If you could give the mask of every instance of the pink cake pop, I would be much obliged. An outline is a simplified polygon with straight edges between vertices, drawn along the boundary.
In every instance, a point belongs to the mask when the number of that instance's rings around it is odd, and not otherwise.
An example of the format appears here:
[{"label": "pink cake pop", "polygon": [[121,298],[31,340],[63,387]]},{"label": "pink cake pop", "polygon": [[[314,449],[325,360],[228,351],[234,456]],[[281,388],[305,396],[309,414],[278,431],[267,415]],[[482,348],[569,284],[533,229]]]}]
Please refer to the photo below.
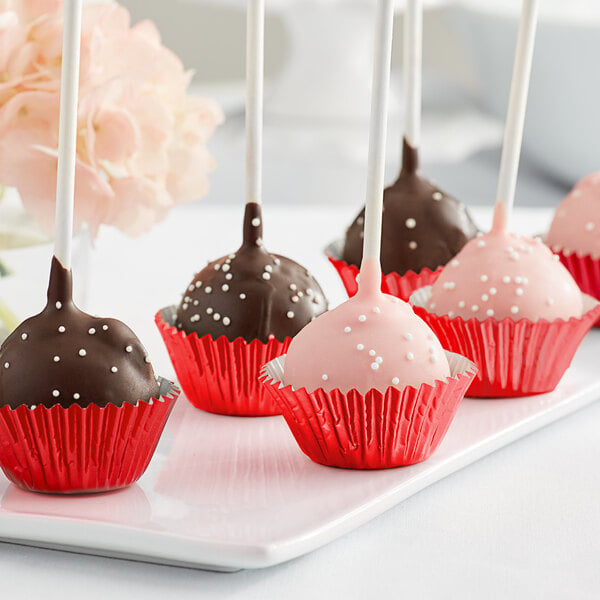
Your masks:
[{"label": "pink cake pop", "polygon": [[381,271],[377,263],[363,263],[358,294],[335,309],[325,313],[308,325],[293,339],[286,357],[284,383],[296,389],[303,387],[311,392],[318,388],[328,391],[338,389],[345,393],[354,388],[364,395],[372,388],[384,392],[390,385],[402,389],[409,386],[418,388],[423,383],[433,385],[436,380],[443,380],[450,375],[448,360],[439,342],[431,330],[413,311],[410,305],[394,297],[380,292]]},{"label": "pink cake pop", "polygon": [[431,295],[425,307],[436,314],[467,319],[475,318],[482,320],[492,317],[498,320],[509,318],[514,320],[525,319],[532,321],[577,318],[582,316],[583,304],[580,290],[567,270],[544,244],[534,239],[500,230],[494,230],[469,242],[444,270],[431,289]]},{"label": "pink cake pop", "polygon": [[600,257],[600,173],[596,173],[583,178],[562,201],[557,208],[547,236],[547,243],[555,252],[563,252],[566,256],[575,253],[582,256]]}]

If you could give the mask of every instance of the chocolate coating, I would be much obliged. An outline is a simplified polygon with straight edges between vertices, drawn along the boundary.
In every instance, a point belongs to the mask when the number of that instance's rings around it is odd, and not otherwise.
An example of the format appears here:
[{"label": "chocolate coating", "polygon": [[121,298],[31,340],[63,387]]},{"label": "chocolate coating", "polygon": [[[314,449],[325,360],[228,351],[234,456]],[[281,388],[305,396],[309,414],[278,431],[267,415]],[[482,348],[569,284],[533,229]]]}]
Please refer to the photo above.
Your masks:
[{"label": "chocolate coating", "polygon": [[187,288],[177,309],[176,326],[189,334],[196,333],[200,336],[210,335],[214,338],[225,336],[230,342],[240,337],[249,342],[255,339],[265,342],[272,338],[282,341],[287,337],[293,337],[314,318],[327,310],[327,301],[320,286],[305,268],[288,258],[270,253],[265,249],[262,240],[262,220],[260,204],[248,203],[245,208],[243,245],[236,252],[211,262],[195,276]]},{"label": "chocolate coating", "polygon": [[[446,194],[418,174],[418,150],[412,147],[404,140],[402,170],[396,182],[384,191],[381,258],[381,263],[384,274],[395,272],[402,275],[410,270],[418,272],[427,267],[432,270],[444,265],[460,251],[467,241],[475,236],[478,231],[464,204]],[[343,260],[350,264],[360,266],[362,260],[364,227],[364,207],[347,231],[343,253]]]},{"label": "chocolate coating", "polygon": [[53,256],[46,306],[41,313],[24,321],[4,342],[0,348],[0,405],[15,408],[21,405],[50,407],[58,404],[66,408],[74,404],[84,407],[94,404],[103,407],[109,404],[121,405],[125,402],[133,404],[159,397],[159,389],[152,366],[148,362],[145,350],[138,338],[126,325],[118,320],[94,317],[79,310],[72,301],[72,275]]}]

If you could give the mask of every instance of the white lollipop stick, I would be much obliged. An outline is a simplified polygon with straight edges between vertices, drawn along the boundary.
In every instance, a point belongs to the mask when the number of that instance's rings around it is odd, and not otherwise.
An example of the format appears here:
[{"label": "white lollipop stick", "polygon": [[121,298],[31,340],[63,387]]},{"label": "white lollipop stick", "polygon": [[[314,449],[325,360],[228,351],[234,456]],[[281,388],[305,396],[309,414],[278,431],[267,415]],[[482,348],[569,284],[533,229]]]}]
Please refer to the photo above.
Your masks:
[{"label": "white lollipop stick", "polygon": [[423,13],[421,0],[407,0],[404,18],[404,36],[403,59],[405,107],[405,138],[411,147],[418,148],[420,143],[421,127],[422,65],[422,21]]},{"label": "white lollipop stick", "polygon": [[262,141],[263,119],[263,82],[264,60],[264,0],[248,0],[247,11],[246,72],[247,81],[246,88],[246,203],[261,203],[262,195]]},{"label": "white lollipop stick", "polygon": [[60,109],[57,188],[56,194],[55,233],[54,255],[65,269],[71,269],[71,248],[72,242],[77,130],[77,113],[79,77],[81,24],[82,0],[70,0],[64,3],[64,15],[62,61]]},{"label": "white lollipop stick", "polygon": [[492,231],[503,231],[507,228],[514,201],[526,110],[538,15],[539,0],[523,0],[511,86],[504,137]]},{"label": "white lollipop stick", "polygon": [[365,213],[363,259],[361,266],[361,288],[365,283],[364,270],[376,264],[380,271],[380,256],[384,179],[387,126],[392,43],[394,0],[379,0],[376,21],[374,67],[373,71],[369,149],[367,175],[367,192]]}]

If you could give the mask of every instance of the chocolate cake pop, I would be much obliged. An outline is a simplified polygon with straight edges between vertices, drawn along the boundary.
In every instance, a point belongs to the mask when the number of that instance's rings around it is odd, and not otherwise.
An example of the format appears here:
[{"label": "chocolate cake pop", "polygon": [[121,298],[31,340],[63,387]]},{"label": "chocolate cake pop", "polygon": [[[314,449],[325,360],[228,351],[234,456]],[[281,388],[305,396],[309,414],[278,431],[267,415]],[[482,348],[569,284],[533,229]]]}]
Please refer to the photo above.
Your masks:
[{"label": "chocolate cake pop", "polygon": [[[425,268],[433,270],[446,264],[477,232],[477,228],[464,204],[446,194],[418,173],[418,150],[410,145],[405,138],[403,145],[403,159],[401,173],[396,182],[385,190],[383,204],[384,208],[382,230],[381,261],[383,273],[397,272],[402,275],[409,271],[418,272]],[[342,258],[349,264],[360,265],[362,259],[364,227],[364,207],[347,231]]]},{"label": "chocolate cake pop", "polygon": [[63,268],[57,259],[53,257],[48,292],[48,303],[41,313],[24,321],[4,342],[0,348],[0,405],[15,408],[21,405],[32,407],[40,405],[48,407],[59,405],[65,408],[75,404],[84,408],[92,404],[102,407],[112,404],[120,406],[125,402],[133,404],[159,397],[159,389],[155,375],[141,342],[127,326],[118,320],[94,317],[79,310],[72,300],[72,273]]},{"label": "chocolate cake pop", "polygon": [[600,257],[600,174],[596,173],[588,176],[579,182],[557,207],[547,238],[547,243],[555,252],[563,252],[566,256],[575,253],[582,256]]},{"label": "chocolate cake pop", "polygon": [[526,319],[533,322],[543,319],[550,321],[557,319],[567,320],[572,317],[580,318],[583,311],[582,295],[571,275],[544,244],[534,239],[502,231],[494,231],[469,242],[443,271],[431,289],[431,295],[424,308],[438,315],[447,315],[451,318],[460,317],[465,320],[475,318],[482,321],[491,317],[497,320],[508,318],[515,320]]},{"label": "chocolate cake pop", "polygon": [[359,291],[355,296],[334,309],[322,315],[308,325],[292,340],[285,362],[284,383],[296,389],[303,387],[310,393],[319,388],[328,391],[339,389],[343,394],[354,388],[362,395],[373,389],[383,392],[390,386],[402,389],[408,386],[418,388],[423,384],[431,385],[450,376],[449,364],[441,345],[429,327],[415,314],[409,304],[379,291],[380,271],[378,267],[366,268],[363,262]]},{"label": "chocolate cake pop", "polygon": [[230,342],[240,337],[248,342],[257,339],[265,343],[272,339],[282,340],[295,335],[308,323],[327,309],[327,301],[319,284],[305,268],[288,258],[270,253],[265,249],[262,239],[262,218],[260,204],[248,202],[245,209],[242,245],[236,252],[213,261],[197,274],[188,286],[178,307],[176,317],[176,326],[189,334],[210,335],[214,338],[225,336]]}]

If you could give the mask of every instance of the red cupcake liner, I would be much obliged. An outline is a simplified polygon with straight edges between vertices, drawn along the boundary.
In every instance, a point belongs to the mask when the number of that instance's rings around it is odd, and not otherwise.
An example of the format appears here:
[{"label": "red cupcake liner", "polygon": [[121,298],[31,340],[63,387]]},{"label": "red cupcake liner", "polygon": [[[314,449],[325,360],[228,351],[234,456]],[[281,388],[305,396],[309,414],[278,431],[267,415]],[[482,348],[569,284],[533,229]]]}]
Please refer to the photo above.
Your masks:
[{"label": "red cupcake liner", "polygon": [[[433,284],[437,279],[444,267],[440,267],[434,271],[426,268],[417,273],[413,271],[408,271],[403,275],[393,272],[387,274],[382,276],[382,284],[381,288],[382,292],[392,295],[406,301],[408,301],[412,293],[416,290],[425,286]],[[349,264],[337,257],[340,255],[336,253],[336,244],[332,244],[326,250],[327,257],[338,273],[349,297],[353,297],[356,293],[358,289],[358,284],[356,279],[359,272],[359,267]]]},{"label": "red cupcake liner", "polygon": [[479,370],[466,395],[474,397],[487,398],[524,396],[545,393],[554,390],[571,363],[578,346],[600,316],[600,303],[588,295],[584,295],[584,313],[581,318],[559,319],[553,321],[541,320],[533,322],[526,319],[515,321],[509,318],[499,321],[491,317],[481,322],[475,318],[464,320],[459,317],[450,318],[446,315],[436,315],[423,309],[430,296],[430,288],[425,288],[414,293],[411,299],[416,314],[428,324],[438,338],[444,349],[464,355],[475,363]]},{"label": "red cupcake liner", "polygon": [[261,378],[266,390],[280,406],[282,414],[302,451],[315,462],[330,466],[358,469],[376,469],[410,465],[426,460],[436,449],[446,433],[461,401],[476,372],[475,365],[463,357],[447,352],[452,376],[444,381],[436,381],[434,386],[423,384],[419,388],[407,387],[403,391],[391,386],[383,393],[373,389],[363,395],[354,389],[345,394],[336,389],[329,392],[319,389],[309,394],[304,387],[298,390],[282,384],[285,356],[275,359],[266,365]]},{"label": "red cupcake liner", "polygon": [[231,341],[222,336],[214,340],[211,335],[199,336],[195,333],[187,334],[174,326],[175,318],[175,307],[169,307],[156,312],[155,322],[162,336],[184,394],[195,407],[212,413],[239,416],[269,416],[281,414],[278,406],[265,391],[258,378],[262,366],[274,358],[286,352],[292,338],[287,338],[283,341],[273,339],[266,343],[256,340],[247,342],[241,338]]},{"label": "red cupcake liner", "polygon": [[9,480],[24,489],[37,492],[68,494],[103,492],[126,487],[139,479],[146,469],[155,450],[169,415],[180,392],[176,385],[161,379],[161,396],[157,399],[119,406],[112,404],[102,407],[91,405],[85,408],[75,405],[65,408],[58,405],[48,408],[42,405],[32,408],[22,405],[15,409],[5,406],[0,409],[0,466]]}]

